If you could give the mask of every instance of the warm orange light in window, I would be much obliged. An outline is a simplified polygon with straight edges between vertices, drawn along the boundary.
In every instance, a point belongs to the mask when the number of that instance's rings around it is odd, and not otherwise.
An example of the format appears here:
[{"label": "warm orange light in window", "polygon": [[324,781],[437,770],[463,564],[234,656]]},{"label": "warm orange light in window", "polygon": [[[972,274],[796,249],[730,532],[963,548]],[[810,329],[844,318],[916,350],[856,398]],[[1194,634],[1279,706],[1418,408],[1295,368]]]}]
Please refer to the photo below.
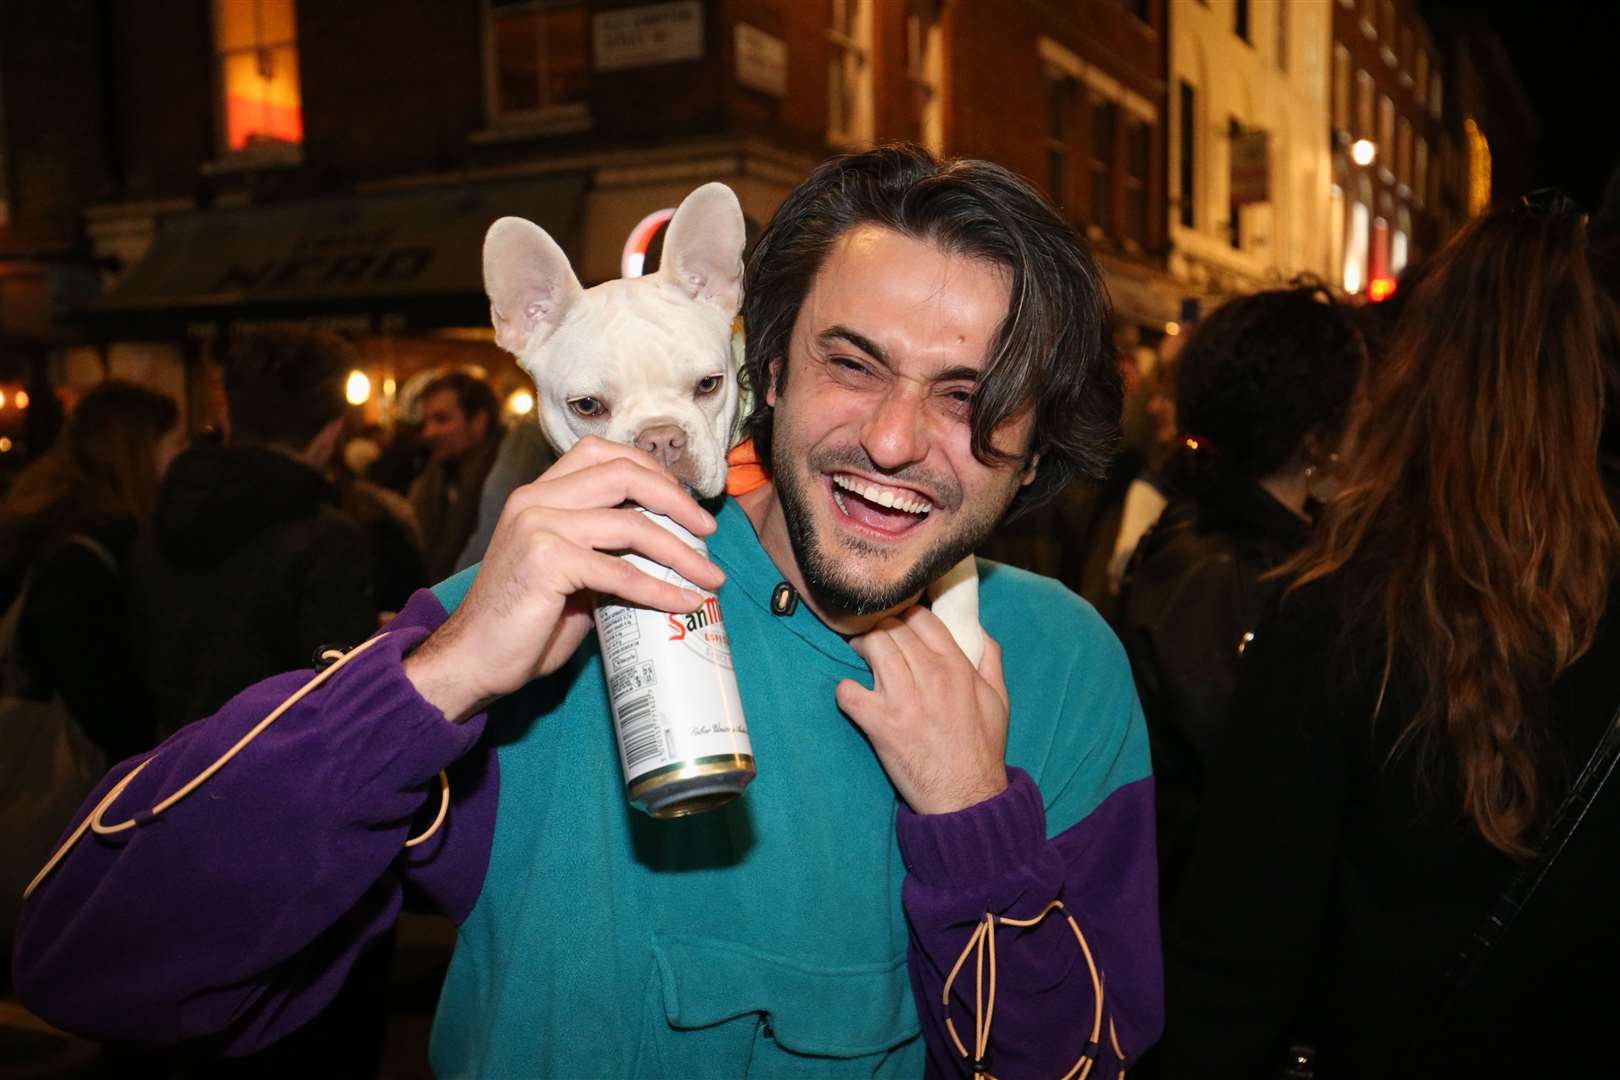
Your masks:
[{"label": "warm orange light in window", "polygon": [[216,42],[219,52],[228,150],[237,151],[277,144],[300,144],[304,138],[293,0],[215,0]]}]

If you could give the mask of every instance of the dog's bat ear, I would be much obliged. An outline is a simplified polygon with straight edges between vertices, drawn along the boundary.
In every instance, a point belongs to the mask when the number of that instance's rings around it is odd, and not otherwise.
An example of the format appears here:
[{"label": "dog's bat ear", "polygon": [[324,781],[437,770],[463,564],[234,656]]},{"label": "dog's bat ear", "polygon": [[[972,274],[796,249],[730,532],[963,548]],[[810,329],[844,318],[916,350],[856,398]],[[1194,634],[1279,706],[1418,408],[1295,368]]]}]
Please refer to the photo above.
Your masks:
[{"label": "dog's bat ear", "polygon": [[505,216],[494,223],[486,234],[483,250],[483,272],[497,344],[520,358],[555,331],[565,313],[583,291],[562,250],[545,231],[526,219]]},{"label": "dog's bat ear", "polygon": [[725,184],[713,182],[696,189],[682,201],[671,221],[666,235],[659,274],[680,286],[689,296],[712,304],[729,319],[735,316],[741,305],[742,273],[742,255],[745,244],[744,216],[736,195]]}]

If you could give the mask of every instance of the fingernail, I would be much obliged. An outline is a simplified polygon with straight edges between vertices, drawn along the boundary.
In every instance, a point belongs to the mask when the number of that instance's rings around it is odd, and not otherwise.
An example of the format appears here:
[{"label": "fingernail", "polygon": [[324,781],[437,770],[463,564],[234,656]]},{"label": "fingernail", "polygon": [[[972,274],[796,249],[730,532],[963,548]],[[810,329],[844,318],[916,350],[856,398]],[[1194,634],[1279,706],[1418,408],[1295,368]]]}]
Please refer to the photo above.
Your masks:
[{"label": "fingernail", "polygon": [[704,521],[710,529],[717,528],[717,521],[713,515],[700,507],[700,512],[702,513]]},{"label": "fingernail", "polygon": [[706,602],[706,597],[701,594],[688,590],[683,590],[687,598],[686,602],[688,610],[694,610],[703,606]]}]

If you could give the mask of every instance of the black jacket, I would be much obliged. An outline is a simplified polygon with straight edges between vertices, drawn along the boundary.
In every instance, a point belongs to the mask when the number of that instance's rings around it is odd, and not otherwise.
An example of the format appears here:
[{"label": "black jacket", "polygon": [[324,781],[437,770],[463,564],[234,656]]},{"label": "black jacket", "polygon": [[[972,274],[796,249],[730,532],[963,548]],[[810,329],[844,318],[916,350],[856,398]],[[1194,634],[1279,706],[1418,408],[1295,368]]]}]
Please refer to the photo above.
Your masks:
[{"label": "black jacket", "polygon": [[[1516,872],[1517,864],[1486,843],[1462,815],[1456,768],[1441,760],[1421,778],[1410,754],[1389,761],[1390,748],[1418,705],[1417,680],[1397,663],[1375,723],[1384,659],[1383,632],[1374,612],[1380,578],[1352,567],[1283,597],[1248,649],[1225,745],[1210,782],[1204,837],[1166,922],[1167,1028],[1161,1048],[1165,1076],[1273,1076],[1281,1045],[1292,1036],[1319,1048],[1317,1077],[1620,1076],[1620,1051],[1613,1040],[1614,972],[1620,965],[1620,871],[1620,783],[1611,782],[1523,912],[1503,937],[1465,998],[1450,998],[1446,976],[1456,954]],[[1620,702],[1620,588],[1615,591],[1591,649],[1532,703],[1532,722],[1548,736],[1541,753],[1544,817],[1557,808]]]},{"label": "black jacket", "polygon": [[[20,618],[16,646],[28,696],[47,701],[58,694],[75,720],[106,755],[110,764],[151,747],[154,731],[150,696],[140,671],[129,623],[127,602],[128,552],[137,527],[133,517],[63,523],[32,562],[29,590]],[[95,541],[114,560],[111,566],[94,548],[65,539],[75,533]]]},{"label": "black jacket", "polygon": [[134,612],[147,675],[157,702],[160,736],[214,712],[234,694],[271,674],[309,666],[315,649],[324,644],[355,644],[374,631],[377,608],[373,597],[369,545],[358,525],[337,510],[334,489],[316,470],[276,451],[244,446],[205,446],[189,450],[174,461],[164,479],[154,523],[137,538],[130,556]]},{"label": "black jacket", "polygon": [[1203,499],[1176,495],[1140,543],[1122,584],[1117,628],[1129,656],[1148,725],[1157,792],[1161,895],[1170,899],[1191,852],[1200,821],[1207,773],[1227,724],[1228,709],[1242,661],[1245,634],[1251,632],[1280,585],[1260,578],[1300,549],[1308,536],[1308,524],[1255,484],[1249,484]]}]

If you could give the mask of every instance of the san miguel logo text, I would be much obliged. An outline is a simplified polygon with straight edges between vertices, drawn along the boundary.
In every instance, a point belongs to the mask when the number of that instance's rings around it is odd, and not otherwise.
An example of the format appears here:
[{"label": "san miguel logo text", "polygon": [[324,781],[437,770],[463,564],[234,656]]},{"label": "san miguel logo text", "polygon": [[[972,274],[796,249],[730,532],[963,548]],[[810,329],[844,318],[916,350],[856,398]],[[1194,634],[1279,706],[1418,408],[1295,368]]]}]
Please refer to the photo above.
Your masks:
[{"label": "san miguel logo text", "polygon": [[696,611],[682,614],[672,613],[667,614],[667,624],[670,631],[669,641],[677,641],[684,640],[690,634],[711,626],[719,627],[722,622],[722,617],[717,597],[708,597],[701,608]]}]

